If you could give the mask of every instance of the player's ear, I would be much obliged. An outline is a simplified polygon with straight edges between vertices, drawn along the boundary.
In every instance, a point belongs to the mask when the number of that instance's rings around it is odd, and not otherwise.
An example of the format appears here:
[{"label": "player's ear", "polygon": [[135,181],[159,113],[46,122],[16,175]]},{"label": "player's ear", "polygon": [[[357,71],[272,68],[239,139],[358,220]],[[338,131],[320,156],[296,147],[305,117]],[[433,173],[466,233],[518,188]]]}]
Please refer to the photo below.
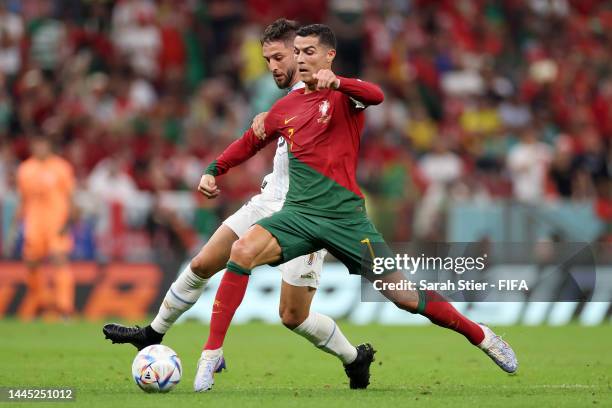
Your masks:
[{"label": "player's ear", "polygon": [[331,64],[333,61],[336,55],[336,50],[332,48],[327,51],[327,53],[326,57],[327,63]]}]

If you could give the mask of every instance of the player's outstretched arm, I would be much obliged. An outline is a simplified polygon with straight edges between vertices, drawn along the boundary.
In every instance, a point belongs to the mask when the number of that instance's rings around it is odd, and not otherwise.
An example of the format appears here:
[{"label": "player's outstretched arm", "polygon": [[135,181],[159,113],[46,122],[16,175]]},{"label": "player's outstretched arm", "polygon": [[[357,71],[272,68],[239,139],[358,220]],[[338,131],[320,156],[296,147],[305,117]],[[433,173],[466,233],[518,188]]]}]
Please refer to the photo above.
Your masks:
[{"label": "player's outstretched arm", "polygon": [[337,90],[358,101],[366,105],[377,105],[383,102],[384,98],[384,95],[380,87],[373,83],[352,78],[338,77],[339,83]]},{"label": "player's outstretched arm", "polygon": [[335,75],[330,69],[321,69],[314,76],[317,81],[317,89],[323,89],[328,88],[337,90],[365,105],[377,105],[383,102],[384,95],[380,87],[372,83],[352,78],[347,78]]},{"label": "player's outstretched arm", "polygon": [[260,150],[276,138],[274,137],[260,139],[256,136],[252,128],[249,128],[242,137],[231,144],[206,168],[198,186],[198,191],[209,198],[214,198],[219,195],[220,191],[217,187],[215,177],[226,173],[231,168],[241,164],[253,156]]},{"label": "player's outstretched arm", "polygon": [[[275,140],[281,135],[278,131],[278,123],[277,102],[272,107],[269,112],[265,112],[260,114],[255,118],[251,128],[246,131],[241,138],[235,141],[209,165],[206,169],[197,190],[209,198],[215,198],[220,192],[216,185],[214,177],[224,174],[231,168],[239,165],[253,156],[260,150],[268,144]],[[256,135],[256,129],[260,135]]]},{"label": "player's outstretched arm", "polygon": [[242,137],[231,144],[206,168],[205,173],[214,176],[218,176],[226,173],[231,168],[241,164],[256,154],[260,150],[276,138],[272,137],[263,139],[259,139],[255,134],[252,128],[249,128]]}]

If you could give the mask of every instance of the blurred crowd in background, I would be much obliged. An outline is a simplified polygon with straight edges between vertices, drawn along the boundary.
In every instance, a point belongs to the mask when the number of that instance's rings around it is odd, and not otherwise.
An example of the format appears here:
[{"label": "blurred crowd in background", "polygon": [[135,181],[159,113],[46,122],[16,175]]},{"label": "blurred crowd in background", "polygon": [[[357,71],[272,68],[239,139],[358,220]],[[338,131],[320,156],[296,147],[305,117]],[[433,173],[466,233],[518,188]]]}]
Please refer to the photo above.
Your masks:
[{"label": "blurred crowd in background", "polygon": [[[80,189],[105,202],[128,203],[142,190],[155,194],[172,189],[193,192],[206,165],[249,126],[254,115],[265,110],[283,94],[269,77],[258,40],[265,26],[280,16],[306,23],[323,22],[334,28],[339,43],[335,69],[338,74],[363,78],[383,86],[386,98],[382,105],[368,108],[358,175],[376,223],[388,240],[439,239],[444,207],[450,202],[507,199],[529,205],[558,200],[589,201],[601,221],[612,220],[612,2],[593,0],[311,0],[307,1],[223,0],[54,0],[0,0],[0,197],[14,190],[15,167],[29,155],[29,138],[40,133],[52,138],[59,153],[73,164]],[[165,223],[179,238],[195,228],[204,235],[258,190],[262,177],[271,170],[272,147],[219,180],[223,195],[213,202],[195,198],[206,219],[197,226],[181,224],[161,209],[152,211],[151,226],[161,217],[173,220]]]}]

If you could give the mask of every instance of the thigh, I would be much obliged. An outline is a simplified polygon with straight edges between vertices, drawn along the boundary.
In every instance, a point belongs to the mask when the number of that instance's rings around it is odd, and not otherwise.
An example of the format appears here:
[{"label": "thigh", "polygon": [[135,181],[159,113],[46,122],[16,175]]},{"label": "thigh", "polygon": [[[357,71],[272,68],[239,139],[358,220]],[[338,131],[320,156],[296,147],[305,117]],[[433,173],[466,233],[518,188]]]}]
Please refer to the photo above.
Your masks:
[{"label": "thigh", "polygon": [[268,217],[258,221],[256,224],[270,233],[276,240],[281,251],[281,256],[279,260],[268,264],[275,266],[289,261],[297,257],[314,252],[322,248],[322,246],[315,237],[318,235],[319,226],[311,217],[291,211],[282,210]]},{"label": "thigh", "polygon": [[201,249],[197,255],[192,259],[192,269],[197,270],[202,273],[206,273],[206,275],[211,276],[217,272],[225,268],[230,255],[232,245],[238,238],[235,232],[223,223],[215,232],[208,241]]},{"label": "thigh", "polygon": [[260,265],[278,262],[281,258],[281,249],[277,241],[271,233],[259,225],[256,224],[251,227],[244,236],[240,238],[232,248],[230,260],[245,266],[250,270]]},{"label": "thigh", "polygon": [[50,243],[51,238],[46,229],[39,226],[29,225],[26,221],[24,233],[23,254],[24,260],[31,262],[36,261],[40,261],[49,255]]}]

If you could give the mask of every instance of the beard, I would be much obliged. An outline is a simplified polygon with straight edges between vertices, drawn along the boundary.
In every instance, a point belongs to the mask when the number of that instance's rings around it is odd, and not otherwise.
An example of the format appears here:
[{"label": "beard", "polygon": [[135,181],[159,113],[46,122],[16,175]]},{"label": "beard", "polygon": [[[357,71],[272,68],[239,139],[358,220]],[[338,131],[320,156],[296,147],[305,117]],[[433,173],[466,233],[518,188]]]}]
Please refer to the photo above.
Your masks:
[{"label": "beard", "polygon": [[289,88],[292,79],[295,73],[295,69],[292,69],[287,71],[286,75],[282,78],[277,80],[276,76],[274,79],[275,81],[277,86],[281,89],[285,89]]}]

